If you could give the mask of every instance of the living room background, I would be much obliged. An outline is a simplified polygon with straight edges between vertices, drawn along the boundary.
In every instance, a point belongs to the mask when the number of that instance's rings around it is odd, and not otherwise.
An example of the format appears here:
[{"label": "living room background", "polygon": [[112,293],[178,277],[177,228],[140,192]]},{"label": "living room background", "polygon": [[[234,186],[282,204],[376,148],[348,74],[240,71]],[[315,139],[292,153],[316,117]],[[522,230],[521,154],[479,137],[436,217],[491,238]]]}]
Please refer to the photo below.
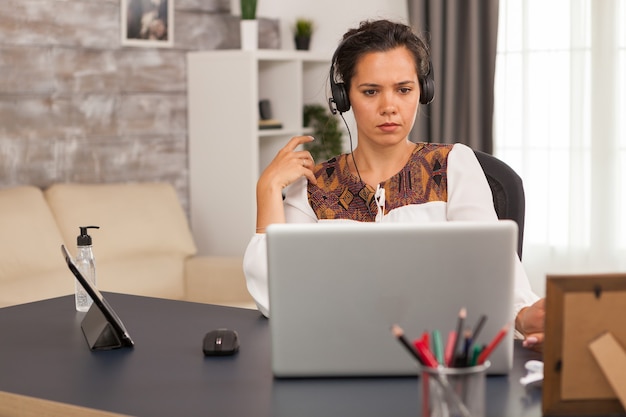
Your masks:
[{"label": "living room background", "polygon": [[[171,48],[122,46],[120,42],[120,0],[5,0],[0,3],[0,169],[0,187],[28,184],[44,188],[56,182],[96,183],[162,181],[173,184],[185,209],[189,208],[187,147],[188,141],[187,120],[186,52],[196,50],[239,49],[239,10],[232,6],[239,0],[174,0],[174,44]],[[283,39],[288,33],[290,23],[297,13],[311,14],[318,23],[318,36],[311,48],[332,51],[332,47],[349,22],[357,21],[365,16],[378,16],[392,9],[394,17],[406,16],[406,0],[374,0],[352,1],[332,8],[337,12],[327,19],[330,1],[315,2],[279,0],[259,1],[260,48],[293,48],[291,39]],[[348,16],[342,12],[350,3],[355,12]]]}]

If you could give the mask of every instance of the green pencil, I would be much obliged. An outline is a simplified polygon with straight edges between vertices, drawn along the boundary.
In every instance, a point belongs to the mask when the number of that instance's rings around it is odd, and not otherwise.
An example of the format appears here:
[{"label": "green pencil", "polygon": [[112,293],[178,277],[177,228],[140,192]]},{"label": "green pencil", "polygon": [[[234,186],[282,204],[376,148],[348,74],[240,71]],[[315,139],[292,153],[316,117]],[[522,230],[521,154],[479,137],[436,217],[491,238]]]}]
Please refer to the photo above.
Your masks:
[{"label": "green pencil", "polygon": [[445,365],[445,362],[443,348],[443,344],[440,332],[437,330],[432,330],[432,338],[433,350],[436,358],[439,364]]},{"label": "green pencil", "polygon": [[477,365],[477,361],[479,356],[482,351],[482,347],[474,344],[473,349],[471,356],[471,359],[469,364],[470,366],[474,366]]}]

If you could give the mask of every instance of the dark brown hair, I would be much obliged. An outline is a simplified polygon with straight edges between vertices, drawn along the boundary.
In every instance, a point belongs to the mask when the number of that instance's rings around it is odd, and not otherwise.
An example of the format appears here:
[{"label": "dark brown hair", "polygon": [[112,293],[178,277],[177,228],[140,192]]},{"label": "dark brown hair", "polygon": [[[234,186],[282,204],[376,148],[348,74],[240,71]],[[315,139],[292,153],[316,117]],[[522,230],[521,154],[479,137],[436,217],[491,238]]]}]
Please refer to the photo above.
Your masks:
[{"label": "dark brown hair", "polygon": [[351,29],[346,32],[334,55],[334,61],[335,73],[345,85],[349,92],[351,80],[354,75],[357,62],[364,54],[372,52],[383,52],[400,47],[406,47],[414,58],[418,79],[423,80],[430,71],[430,52],[425,42],[407,25],[386,20],[362,21],[358,28]]}]

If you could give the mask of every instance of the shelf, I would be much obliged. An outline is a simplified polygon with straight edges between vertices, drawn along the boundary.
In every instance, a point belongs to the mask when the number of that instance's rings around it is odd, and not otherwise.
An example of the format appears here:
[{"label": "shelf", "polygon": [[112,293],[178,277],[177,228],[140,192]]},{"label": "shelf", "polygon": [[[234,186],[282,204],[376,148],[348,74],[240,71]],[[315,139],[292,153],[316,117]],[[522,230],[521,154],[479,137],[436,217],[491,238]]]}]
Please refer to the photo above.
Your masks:
[{"label": "shelf", "polygon": [[257,131],[260,138],[264,137],[275,136],[287,136],[291,137],[301,135],[310,135],[314,132],[312,128],[306,127],[307,128],[293,129],[265,129]]},{"label": "shelf", "polygon": [[[191,227],[200,255],[242,256],[255,229],[256,207],[256,182],[261,172],[291,137],[312,134],[312,128],[303,128],[303,105],[316,103],[326,105],[328,94],[328,79],[331,55],[306,51],[262,50],[253,51],[222,50],[187,53],[188,60],[189,170]],[[278,129],[258,129],[259,103],[262,99],[270,101],[273,119],[279,120],[284,127]]]}]

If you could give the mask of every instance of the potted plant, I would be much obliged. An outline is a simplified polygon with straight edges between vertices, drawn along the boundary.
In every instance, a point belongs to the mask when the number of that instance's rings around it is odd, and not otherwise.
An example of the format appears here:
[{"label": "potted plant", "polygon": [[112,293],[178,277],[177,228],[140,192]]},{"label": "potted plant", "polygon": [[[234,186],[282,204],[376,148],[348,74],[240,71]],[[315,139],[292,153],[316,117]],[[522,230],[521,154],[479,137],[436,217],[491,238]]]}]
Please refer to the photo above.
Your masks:
[{"label": "potted plant", "polygon": [[256,17],[257,0],[240,0],[241,14],[241,24],[240,28],[241,40],[241,46],[243,50],[256,50],[258,46],[258,24]]},{"label": "potted plant", "polygon": [[296,19],[296,22],[294,28],[294,37],[296,49],[301,50],[309,50],[310,42],[314,28],[314,24],[312,20],[303,18]]},{"label": "potted plant", "polygon": [[240,0],[241,12],[241,20],[255,20],[256,16],[257,0]]},{"label": "potted plant", "polygon": [[317,140],[305,144],[304,148],[310,152],[316,163],[325,161],[343,152],[342,133],[339,128],[339,123],[336,117],[332,116],[325,106],[318,104],[306,104],[303,110],[303,121],[305,127],[311,127],[313,130],[312,134]]}]

